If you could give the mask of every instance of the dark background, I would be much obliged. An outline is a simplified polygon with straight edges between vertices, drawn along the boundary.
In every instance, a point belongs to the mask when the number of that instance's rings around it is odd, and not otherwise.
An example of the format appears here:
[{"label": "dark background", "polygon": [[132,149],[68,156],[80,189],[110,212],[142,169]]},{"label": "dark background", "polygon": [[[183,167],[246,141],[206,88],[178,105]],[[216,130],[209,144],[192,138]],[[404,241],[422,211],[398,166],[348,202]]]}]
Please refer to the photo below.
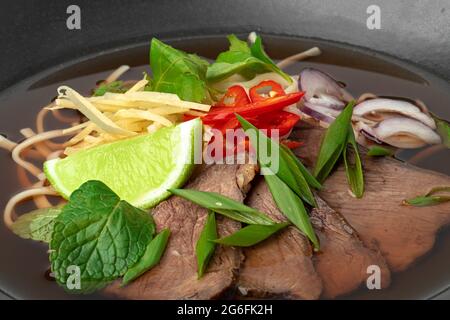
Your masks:
[{"label": "dark background", "polygon": [[[47,68],[81,56],[122,45],[143,41],[154,35],[166,37],[200,34],[223,34],[229,32],[241,33],[254,30],[266,33],[288,35],[298,35],[337,41],[374,49],[417,63],[450,80],[450,0],[289,0],[176,0],[155,1],[131,0],[127,1],[113,0],[84,1],[80,0],[27,0],[5,1],[0,1],[0,91],[27,76]],[[381,6],[382,30],[368,30],[366,26],[367,8],[371,3]],[[81,7],[81,30],[68,30],[66,26],[66,9],[71,3]]]}]

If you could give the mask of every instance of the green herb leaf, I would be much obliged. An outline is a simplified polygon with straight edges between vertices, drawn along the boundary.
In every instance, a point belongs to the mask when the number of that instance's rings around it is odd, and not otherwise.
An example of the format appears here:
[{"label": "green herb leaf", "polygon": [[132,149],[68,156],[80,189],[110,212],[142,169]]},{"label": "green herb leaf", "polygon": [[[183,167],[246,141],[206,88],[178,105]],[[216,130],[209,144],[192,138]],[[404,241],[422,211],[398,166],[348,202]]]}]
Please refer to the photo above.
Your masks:
[{"label": "green herb leaf", "polygon": [[52,208],[38,209],[26,214],[21,215],[16,221],[12,224],[11,229],[15,234],[25,239],[30,239],[38,241],[46,242],[46,243],[50,242],[55,218],[60,214],[61,208],[56,207]]},{"label": "green herb leaf", "polygon": [[392,156],[394,153],[394,151],[380,146],[373,146],[368,150],[367,155],[373,157]]},{"label": "green herb leaf", "polygon": [[254,43],[251,47],[251,52],[253,56],[257,58],[266,63],[267,67],[268,68],[275,72],[279,74],[286,80],[290,83],[292,83],[292,80],[290,76],[282,71],[270,58],[264,50],[261,37],[257,36]]},{"label": "green herb leaf", "polygon": [[101,84],[96,88],[94,89],[93,96],[103,96],[106,92],[119,93],[123,93],[127,91],[127,90],[128,89],[123,86],[123,81],[113,81],[113,82]]},{"label": "green herb leaf", "polygon": [[145,251],[143,255],[138,262],[125,273],[122,282],[122,286],[126,285],[137,278],[144,273],[152,268],[158,264],[166,248],[170,234],[170,229],[165,229],[155,236],[155,237],[147,246]]},{"label": "green herb leaf", "polygon": [[347,144],[347,138],[349,130],[348,131],[353,111],[354,101],[351,101],[330,126],[327,130],[321,145],[318,158],[315,166],[314,173],[318,181],[323,182],[328,176],[334,167],[340,156]]},{"label": "green herb leaf", "polygon": [[208,67],[207,74],[206,76],[209,82],[216,82],[226,78],[234,74],[240,74],[247,78],[253,78],[255,75],[267,72],[275,72],[279,74],[290,83],[292,82],[291,77],[279,69],[267,55],[263,50],[261,38],[258,36],[251,49],[246,42],[240,40],[234,35],[229,35],[228,39],[230,43],[230,47],[228,51],[221,53],[213,64]]},{"label": "green herb leaf", "polygon": [[275,222],[265,214],[234,200],[214,192],[206,192],[189,189],[168,189],[173,194],[186,199],[199,205],[200,206],[238,221],[248,224],[254,224],[271,225]]},{"label": "green herb leaf", "polygon": [[217,233],[215,213],[211,211],[208,214],[205,224],[197,242],[196,246],[197,264],[197,270],[198,278],[202,277],[212,256],[213,256],[216,246],[216,245],[213,241],[217,239],[218,236]]},{"label": "green herb leaf", "polygon": [[236,116],[242,127],[246,132],[249,137],[251,144],[256,147],[258,161],[261,167],[273,167],[273,160],[278,161],[278,170],[276,173],[278,177],[282,180],[298,195],[308,203],[313,206],[315,206],[315,202],[310,189],[304,177],[290,158],[284,153],[282,151],[279,144],[265,135],[256,127],[239,115]]},{"label": "green herb leaf", "polygon": [[310,221],[308,214],[300,198],[280,179],[276,175],[272,174],[268,168],[261,168],[262,173],[277,206],[286,217],[290,221],[310,239],[313,244],[315,249],[319,250],[320,245]]},{"label": "green herb leaf", "polygon": [[310,172],[293,152],[293,151],[286,146],[282,144],[279,144],[286,154],[288,156],[295,162],[298,168],[309,185],[314,188],[319,190],[323,187],[320,183]]},{"label": "green herb leaf", "polygon": [[226,237],[218,239],[213,242],[223,245],[230,246],[247,247],[252,246],[266,239],[275,233],[284,228],[290,225],[289,221],[272,225],[249,225]]},{"label": "green herb leaf", "polygon": [[[344,148],[343,153],[344,163],[346,171],[347,180],[353,193],[357,198],[362,198],[364,191],[364,179],[362,165],[357,144],[355,138],[352,126],[349,124],[348,130],[347,147]],[[352,153],[354,158],[353,163],[349,158],[348,146],[353,149]]]},{"label": "green herb leaf", "polygon": [[422,207],[436,205],[450,201],[450,195],[437,195],[437,193],[444,192],[450,192],[450,187],[436,187],[429,191],[426,195],[422,196],[420,196],[410,199],[402,201],[404,205],[409,205],[418,207]]},{"label": "green herb leaf", "polygon": [[[90,292],[121,276],[141,258],[155,232],[155,225],[151,216],[146,212],[120,200],[118,196],[101,181],[88,181],[72,193],[69,201],[55,219],[50,248],[50,260],[52,270],[58,283],[64,287],[70,292]],[[70,286],[70,268],[79,268],[80,286]]]},{"label": "green herb leaf", "polygon": [[180,99],[195,102],[203,102],[207,97],[207,87],[205,82],[206,76],[206,71],[209,63],[194,54],[188,54],[163,43],[154,37],[151,42],[150,57],[150,64],[153,74],[153,78],[151,86],[152,91],[164,92],[177,94]]},{"label": "green herb leaf", "polygon": [[436,123],[437,129],[438,134],[441,136],[442,142],[447,148],[450,148],[450,124],[446,121],[440,118],[433,114],[432,115]]}]

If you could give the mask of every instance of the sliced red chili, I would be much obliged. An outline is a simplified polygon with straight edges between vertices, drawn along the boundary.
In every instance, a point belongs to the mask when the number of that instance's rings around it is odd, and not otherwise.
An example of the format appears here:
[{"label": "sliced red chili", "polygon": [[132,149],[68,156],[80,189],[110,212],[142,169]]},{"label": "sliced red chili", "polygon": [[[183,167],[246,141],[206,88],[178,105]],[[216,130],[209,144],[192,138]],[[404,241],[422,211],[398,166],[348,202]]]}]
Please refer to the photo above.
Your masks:
[{"label": "sliced red chili", "polygon": [[238,107],[246,105],[250,103],[250,100],[245,90],[242,86],[238,85],[234,85],[234,86],[229,87],[227,91],[221,99],[215,106],[218,107]]},{"label": "sliced red chili", "polygon": [[303,145],[303,142],[295,141],[287,139],[285,139],[281,141],[281,143],[290,149],[294,149],[299,147]]},{"label": "sliced red chili", "polygon": [[188,115],[189,114],[184,114],[183,117],[183,122],[188,121],[193,119],[198,118],[198,116]]},{"label": "sliced red chili", "polygon": [[280,112],[266,114],[263,119],[259,121],[259,122],[256,126],[260,129],[268,129],[268,135],[271,135],[270,131],[274,129],[279,129],[279,136],[282,137],[286,135],[291,131],[294,126],[300,119],[298,115],[288,112],[282,111],[278,111]]},{"label": "sliced red chili", "polygon": [[206,115],[202,119],[205,124],[210,124],[218,121],[222,121],[227,120],[232,117],[234,117],[235,112],[242,116],[249,117],[256,117],[266,113],[272,112],[279,111],[288,106],[297,103],[301,99],[305,92],[297,92],[295,93],[288,94],[281,96],[277,96],[260,101],[256,102],[240,107],[226,107],[214,108]]},{"label": "sliced red chili", "polygon": [[257,85],[251,88],[249,91],[250,98],[252,102],[256,102],[268,99],[277,96],[281,95],[285,95],[285,93],[281,85],[278,83],[274,81],[270,80],[266,80],[261,82]]}]

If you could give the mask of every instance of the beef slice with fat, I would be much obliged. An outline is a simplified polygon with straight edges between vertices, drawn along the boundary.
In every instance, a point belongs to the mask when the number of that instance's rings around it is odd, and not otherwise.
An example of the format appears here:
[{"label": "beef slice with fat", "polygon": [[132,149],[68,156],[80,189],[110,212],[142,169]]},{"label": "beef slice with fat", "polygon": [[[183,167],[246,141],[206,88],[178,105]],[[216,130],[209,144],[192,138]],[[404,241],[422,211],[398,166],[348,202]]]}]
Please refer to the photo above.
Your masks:
[{"label": "beef slice with fat", "polygon": [[[365,190],[363,198],[357,199],[350,194],[345,169],[341,163],[326,181],[320,195],[332,208],[341,213],[344,217],[357,232],[365,244],[371,247],[378,246],[392,271],[400,271],[405,269],[409,266],[418,258],[426,253],[433,247],[437,233],[442,227],[450,222],[450,203],[444,203],[439,205],[426,207],[415,207],[402,205],[403,200],[412,198],[426,193],[431,189],[437,186],[450,186],[450,176],[428,170],[421,169],[389,157],[374,158],[366,156],[362,149],[361,151],[365,181]],[[292,138],[304,142],[303,146],[299,148],[297,153],[311,166],[315,163],[325,130],[315,126],[302,126],[295,131]]]},{"label": "beef slice with fat", "polygon": [[[234,286],[235,279],[243,258],[240,248],[218,246],[214,255],[202,279],[197,279],[197,263],[195,249],[197,240],[206,220],[207,210],[179,197],[173,196],[158,205],[152,212],[159,231],[165,228],[170,228],[171,234],[168,245],[159,265],[148,271],[125,287],[121,288],[119,281],[106,288],[106,292],[122,298],[137,299],[208,299],[219,298]],[[245,165],[213,165],[204,169],[185,187],[203,191],[217,192],[240,202],[244,200],[243,190],[248,189],[249,182],[254,178],[256,167],[246,163]],[[217,224],[218,232],[221,237],[231,234],[240,229],[240,223],[223,217],[217,214]]]},{"label": "beef slice with fat", "polygon": [[[349,292],[359,287],[368,278],[367,267],[371,265],[378,265],[381,270],[381,284],[384,288],[390,284],[390,273],[382,256],[376,249],[369,249],[361,241],[351,226],[336,212],[329,207],[324,201],[317,197],[318,207],[311,211],[311,221],[321,244],[321,250],[310,259],[312,251],[308,241],[295,227],[290,227],[274,236],[257,246],[244,250],[246,259],[241,269],[238,285],[262,292],[266,292],[266,295],[282,295],[292,298],[318,298],[320,294],[319,288],[321,278],[323,285],[322,297],[332,298]],[[276,221],[286,221],[285,217],[279,211],[265,182],[261,180],[253,188],[247,200],[248,204],[270,214]],[[311,273],[314,266],[316,274]]]}]

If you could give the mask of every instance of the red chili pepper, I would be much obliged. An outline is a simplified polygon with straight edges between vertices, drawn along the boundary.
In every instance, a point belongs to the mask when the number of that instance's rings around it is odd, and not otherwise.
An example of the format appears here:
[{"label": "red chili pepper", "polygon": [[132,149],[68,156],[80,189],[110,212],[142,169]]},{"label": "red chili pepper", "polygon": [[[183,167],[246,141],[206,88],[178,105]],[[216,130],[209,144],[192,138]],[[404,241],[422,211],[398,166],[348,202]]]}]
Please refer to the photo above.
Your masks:
[{"label": "red chili pepper", "polygon": [[288,106],[297,103],[301,99],[305,92],[297,92],[295,93],[288,94],[281,96],[277,96],[243,106],[239,107],[225,107],[215,108],[202,118],[204,124],[213,124],[218,121],[222,121],[227,120],[234,116],[235,112],[245,117],[256,117],[266,113],[272,112],[279,111]]},{"label": "red chili pepper", "polygon": [[199,117],[197,116],[190,115],[186,114],[183,114],[183,122],[184,122],[194,119]]},{"label": "red chili pepper", "polygon": [[252,102],[262,101],[268,99],[272,97],[281,95],[285,95],[285,93],[281,85],[278,83],[274,81],[270,80],[266,80],[261,82],[257,85],[251,88],[249,91],[250,98]]},{"label": "red chili pepper", "polygon": [[215,106],[216,107],[237,107],[249,104],[250,100],[245,90],[242,86],[238,85],[234,85],[234,86],[229,87],[227,91],[221,99]]},{"label": "red chili pepper", "polygon": [[271,130],[275,129],[279,129],[279,137],[282,137],[288,134],[294,126],[300,119],[298,115],[283,111],[278,111],[280,112],[266,114],[263,119],[258,122],[260,123],[253,124],[259,129],[267,129],[269,137],[271,134]]},{"label": "red chili pepper", "polygon": [[285,139],[281,141],[281,143],[290,149],[294,149],[299,147],[303,145],[304,144],[303,142],[295,141],[287,139]]}]

